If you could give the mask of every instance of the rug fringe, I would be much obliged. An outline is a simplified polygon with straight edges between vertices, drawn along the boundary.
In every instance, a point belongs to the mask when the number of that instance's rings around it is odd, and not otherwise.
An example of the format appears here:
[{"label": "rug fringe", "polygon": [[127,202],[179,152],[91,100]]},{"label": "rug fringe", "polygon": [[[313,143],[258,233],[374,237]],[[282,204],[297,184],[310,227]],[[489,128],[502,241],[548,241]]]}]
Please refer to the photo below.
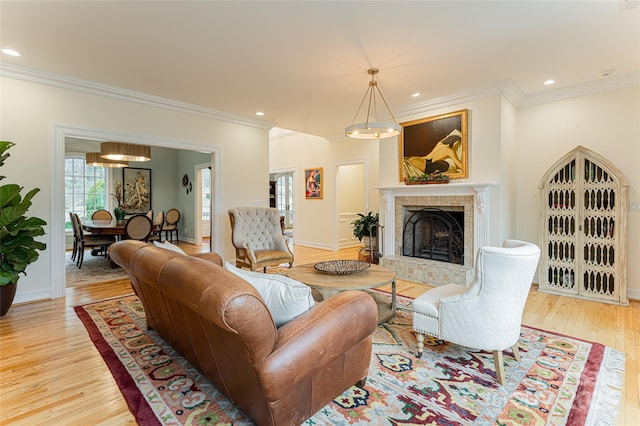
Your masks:
[{"label": "rug fringe", "polygon": [[598,425],[615,426],[618,414],[618,410],[621,400],[621,391],[624,381],[625,358],[623,353],[609,347],[605,347],[602,363],[594,390],[593,399],[584,425]]}]

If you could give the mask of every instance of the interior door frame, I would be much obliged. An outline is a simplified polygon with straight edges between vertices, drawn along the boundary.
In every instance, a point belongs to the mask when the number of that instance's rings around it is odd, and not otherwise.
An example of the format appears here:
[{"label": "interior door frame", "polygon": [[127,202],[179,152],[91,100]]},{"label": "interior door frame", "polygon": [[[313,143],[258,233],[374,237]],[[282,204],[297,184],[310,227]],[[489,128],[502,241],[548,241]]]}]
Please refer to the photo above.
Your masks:
[{"label": "interior door frame", "polygon": [[[195,198],[195,210],[196,214],[195,227],[195,240],[196,245],[202,245],[203,236],[202,225],[202,182],[201,171],[207,168],[211,170],[210,179],[211,179],[210,186],[213,190],[213,171],[212,162],[194,165],[195,187],[196,185]],[[210,217],[209,237],[210,239],[210,250],[212,250],[214,214],[213,214],[215,206],[213,202],[214,193],[211,194]]]},{"label": "interior door frame", "polygon": [[290,173],[292,174],[293,208],[293,244],[295,244],[297,240],[298,231],[295,225],[297,221],[297,215],[295,206],[299,205],[298,193],[297,188],[297,177],[298,173],[297,171],[297,167],[282,167],[284,168],[273,169],[269,171],[269,174],[279,174]]},{"label": "interior door frame", "polygon": [[364,182],[363,184],[365,211],[370,211],[370,169],[369,158],[363,157],[333,163],[333,186],[332,191],[334,195],[333,204],[333,233],[332,231],[333,239],[331,243],[332,251],[339,251],[340,248],[338,232],[338,223],[339,219],[338,204],[338,186],[337,177],[339,168],[343,166],[354,165],[364,165]]},{"label": "interior door frame", "polygon": [[[212,189],[215,198],[211,201],[215,208],[221,205],[220,194],[220,178],[217,174],[220,169],[220,146],[200,142],[163,139],[153,136],[144,136],[119,133],[107,130],[57,123],[51,123],[51,150],[51,222],[49,222],[51,243],[51,263],[50,267],[51,275],[50,298],[60,298],[66,296],[65,239],[64,219],[65,209],[64,177],[65,165],[65,139],[69,137],[104,140],[115,140],[127,143],[148,145],[183,150],[188,150],[211,153],[212,159],[212,178],[214,185]],[[216,237],[216,241],[212,241],[213,247],[222,247],[222,242],[218,240],[221,233],[217,228],[213,233]],[[223,214],[216,210],[215,214]]]}]

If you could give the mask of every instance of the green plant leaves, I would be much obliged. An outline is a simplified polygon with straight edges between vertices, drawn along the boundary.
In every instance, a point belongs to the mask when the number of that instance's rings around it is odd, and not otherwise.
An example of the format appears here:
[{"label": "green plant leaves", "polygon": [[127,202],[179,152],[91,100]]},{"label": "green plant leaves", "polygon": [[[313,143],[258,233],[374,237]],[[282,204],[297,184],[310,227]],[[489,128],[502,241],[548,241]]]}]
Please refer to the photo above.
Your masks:
[{"label": "green plant leaves", "polygon": [[[26,274],[25,271],[28,265],[36,261],[39,256],[38,251],[46,250],[46,244],[34,239],[45,234],[44,227],[47,223],[43,219],[25,216],[32,204],[31,199],[41,190],[37,188],[32,189],[22,198],[21,193],[23,187],[16,184],[8,184],[0,186],[0,286],[6,285],[12,282],[17,282],[20,273]],[[0,141],[0,166],[10,155],[4,152],[16,144],[5,141]]]}]

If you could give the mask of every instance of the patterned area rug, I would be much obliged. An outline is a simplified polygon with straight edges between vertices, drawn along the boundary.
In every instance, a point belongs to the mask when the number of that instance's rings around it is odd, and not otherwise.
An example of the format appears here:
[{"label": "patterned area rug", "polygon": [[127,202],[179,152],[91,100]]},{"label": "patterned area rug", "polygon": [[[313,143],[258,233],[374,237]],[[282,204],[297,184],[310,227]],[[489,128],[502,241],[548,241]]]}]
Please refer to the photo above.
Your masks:
[{"label": "patterned area rug", "polygon": [[[415,357],[415,338],[411,326],[410,299],[402,298],[396,318],[379,326],[374,335],[374,344],[368,380],[364,388],[351,387],[307,421],[304,425],[487,425],[491,424],[514,425],[592,425],[615,424],[624,372],[624,354],[602,345],[523,326],[519,343],[522,360],[519,364],[509,353],[505,352],[507,384],[500,387],[496,381],[492,354],[463,347],[437,340],[425,341],[425,350],[422,360]],[[250,419],[152,331],[147,331],[141,303],[132,295],[76,307],[76,311],[113,374],[138,424],[189,425],[253,424]]]},{"label": "patterned area rug", "polygon": [[91,256],[91,250],[87,249],[84,256],[82,267],[80,269],[76,266],[75,261],[71,261],[71,251],[66,251],[65,255],[66,261],[66,287],[73,287],[124,279],[128,277],[125,271],[121,267],[111,268],[107,259],[103,256]]}]

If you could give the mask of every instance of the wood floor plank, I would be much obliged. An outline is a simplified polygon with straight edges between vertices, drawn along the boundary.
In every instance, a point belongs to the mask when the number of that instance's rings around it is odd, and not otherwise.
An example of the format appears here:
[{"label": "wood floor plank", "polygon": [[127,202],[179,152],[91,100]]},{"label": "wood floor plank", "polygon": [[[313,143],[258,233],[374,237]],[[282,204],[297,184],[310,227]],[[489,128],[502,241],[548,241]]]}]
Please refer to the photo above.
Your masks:
[{"label": "wood floor plank", "polygon": [[[136,424],[107,366],[89,338],[85,328],[73,310],[73,306],[133,293],[128,280],[68,288],[64,299],[14,305],[6,316],[0,319],[0,425],[64,424],[69,425],[132,425]],[[640,417],[640,302],[632,300],[629,307],[624,307],[557,296],[539,292],[533,285],[528,298],[523,316],[523,323],[530,326],[557,332],[608,345],[625,353],[626,361],[625,382],[617,425],[634,425]],[[341,259],[357,259],[358,247],[333,252],[325,250],[295,246],[295,264]],[[418,283],[397,279],[397,294],[415,298],[432,287],[427,284]],[[190,254],[206,251],[206,248],[180,243],[181,248]]]}]

